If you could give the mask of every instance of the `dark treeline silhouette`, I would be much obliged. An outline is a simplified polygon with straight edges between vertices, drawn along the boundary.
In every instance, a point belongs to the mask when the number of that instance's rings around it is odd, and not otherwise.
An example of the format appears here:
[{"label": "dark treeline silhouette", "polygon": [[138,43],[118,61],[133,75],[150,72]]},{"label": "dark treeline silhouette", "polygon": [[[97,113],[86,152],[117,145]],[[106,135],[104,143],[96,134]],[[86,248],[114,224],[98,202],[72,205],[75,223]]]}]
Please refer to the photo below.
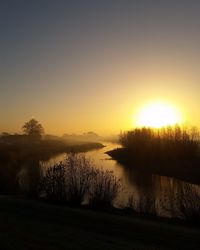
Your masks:
[{"label": "dark treeline silhouette", "polygon": [[197,156],[199,149],[199,133],[196,128],[188,129],[184,128],[180,128],[179,126],[172,127],[168,126],[170,127],[165,127],[160,129],[142,128],[137,128],[131,131],[121,133],[120,138],[120,142],[123,147],[135,154],[135,157],[142,157],[160,158],[164,158],[189,159]]},{"label": "dark treeline silhouette", "polygon": [[141,169],[147,171],[157,174],[179,178],[193,183],[200,184],[200,170],[199,166],[200,162],[199,137],[199,131],[195,128],[188,129],[177,126],[171,127],[160,128],[162,129],[142,128],[137,128],[133,130],[121,133],[120,138],[120,142],[123,147],[107,152],[110,156],[117,160],[125,166],[129,168]]}]

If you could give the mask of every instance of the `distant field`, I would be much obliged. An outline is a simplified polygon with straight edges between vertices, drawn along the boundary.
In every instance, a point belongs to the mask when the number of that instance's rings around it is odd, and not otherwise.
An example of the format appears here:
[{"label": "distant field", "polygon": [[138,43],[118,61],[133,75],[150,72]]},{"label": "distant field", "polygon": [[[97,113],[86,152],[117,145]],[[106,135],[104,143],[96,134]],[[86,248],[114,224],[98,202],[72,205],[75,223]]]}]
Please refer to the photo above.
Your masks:
[{"label": "distant field", "polygon": [[1,161],[16,160],[18,161],[30,158],[33,158],[41,160],[47,160],[51,157],[55,155],[60,153],[71,152],[85,152],[94,149],[102,148],[104,146],[100,143],[96,142],[68,142],[64,140],[40,140],[32,141],[25,137],[25,139],[21,138],[21,137],[15,141],[11,136],[11,139],[4,142],[0,142],[0,163],[1,165]]}]

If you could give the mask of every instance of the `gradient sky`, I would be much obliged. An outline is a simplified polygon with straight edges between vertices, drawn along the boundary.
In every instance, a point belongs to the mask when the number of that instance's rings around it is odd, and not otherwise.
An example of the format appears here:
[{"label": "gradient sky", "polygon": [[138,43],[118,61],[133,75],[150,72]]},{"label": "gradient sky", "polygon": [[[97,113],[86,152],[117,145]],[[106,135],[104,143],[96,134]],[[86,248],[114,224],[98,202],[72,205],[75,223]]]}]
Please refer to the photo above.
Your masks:
[{"label": "gradient sky", "polygon": [[23,123],[33,117],[39,120],[43,125],[47,133],[61,134],[66,133],[80,133],[91,130],[95,131],[101,134],[117,133],[121,130],[130,128],[133,124],[133,116],[141,106],[152,100],[165,100],[173,104],[181,109],[187,122],[200,127],[200,0],[194,0],[112,0],[88,0],[72,1],[52,0],[0,0],[0,131],[19,132]]}]

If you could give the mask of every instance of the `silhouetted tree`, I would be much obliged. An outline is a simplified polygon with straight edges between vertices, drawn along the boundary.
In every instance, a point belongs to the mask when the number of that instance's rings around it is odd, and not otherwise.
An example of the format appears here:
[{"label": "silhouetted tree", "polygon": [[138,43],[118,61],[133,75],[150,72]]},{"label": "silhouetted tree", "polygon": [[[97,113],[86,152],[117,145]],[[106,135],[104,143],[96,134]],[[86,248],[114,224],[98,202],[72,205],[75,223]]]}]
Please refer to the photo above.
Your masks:
[{"label": "silhouetted tree", "polygon": [[44,134],[44,129],[42,125],[35,119],[32,119],[30,120],[23,125],[22,129],[24,133],[32,138],[39,139],[41,139],[43,132]]}]

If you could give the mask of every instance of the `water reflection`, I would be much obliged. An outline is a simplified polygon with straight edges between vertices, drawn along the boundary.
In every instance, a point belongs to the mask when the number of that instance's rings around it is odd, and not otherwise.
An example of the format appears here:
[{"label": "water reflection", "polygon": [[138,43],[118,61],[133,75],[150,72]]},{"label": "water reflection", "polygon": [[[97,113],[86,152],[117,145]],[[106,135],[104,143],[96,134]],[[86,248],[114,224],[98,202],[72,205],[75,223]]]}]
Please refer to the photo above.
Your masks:
[{"label": "water reflection", "polygon": [[[137,210],[141,212],[161,215],[162,216],[179,216],[181,203],[183,198],[187,190],[189,196],[194,195],[193,189],[200,191],[200,186],[190,184],[186,182],[173,178],[162,176],[156,175],[146,172],[137,170],[128,168],[119,164],[114,160],[111,159],[105,152],[113,149],[119,147],[119,144],[107,143],[105,147],[101,149],[95,150],[90,151],[86,153],[86,157],[89,157],[96,167],[100,168],[112,170],[117,177],[121,179],[123,189],[120,193],[116,201],[115,205],[119,207],[124,207],[128,204],[130,207],[130,200],[132,200],[132,206]],[[47,162],[42,162],[43,168],[54,164],[64,160],[67,154],[62,154],[51,159]]]},{"label": "water reflection", "polygon": [[41,175],[41,171],[42,171],[39,160],[35,159],[33,159],[28,161],[27,161],[22,164],[18,174],[17,176],[18,182],[20,189],[21,192],[26,195],[33,198],[37,197],[38,193],[38,186],[40,181]]},{"label": "water reflection", "polygon": [[[182,217],[186,215],[181,214],[186,212],[179,210],[183,209],[181,207],[185,206],[185,211],[189,205],[198,208],[199,201],[200,187],[197,185],[191,184],[174,178],[156,175],[150,173],[146,173],[125,168],[124,175],[126,180],[132,188],[133,195],[135,199],[134,208],[141,212],[155,214],[162,216],[177,217]],[[194,199],[196,200],[196,205]]]}]

